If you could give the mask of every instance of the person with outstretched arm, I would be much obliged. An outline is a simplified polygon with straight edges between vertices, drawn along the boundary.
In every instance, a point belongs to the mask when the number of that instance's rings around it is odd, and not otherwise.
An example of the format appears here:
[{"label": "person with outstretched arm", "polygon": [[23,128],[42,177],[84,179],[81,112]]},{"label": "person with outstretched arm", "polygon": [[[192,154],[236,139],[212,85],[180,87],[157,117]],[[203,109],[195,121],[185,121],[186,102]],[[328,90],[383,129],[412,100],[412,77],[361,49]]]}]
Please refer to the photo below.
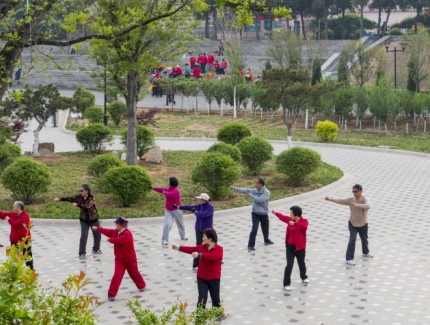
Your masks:
[{"label": "person with outstretched arm", "polygon": [[364,258],[373,258],[369,251],[368,238],[368,211],[370,208],[370,204],[369,199],[362,194],[363,189],[360,184],[355,184],[352,189],[353,196],[343,199],[334,198],[329,196],[325,196],[325,200],[340,204],[349,206],[350,210],[350,217],[348,222],[348,226],[350,234],[349,240],[346,253],[346,264],[354,267],[355,263],[354,259],[357,234],[360,236],[362,247],[362,253]]},{"label": "person with outstretched arm", "polygon": [[122,281],[122,280],[126,270],[140,292],[144,291],[146,284],[140,272],[139,273],[137,258],[134,246],[134,240],[132,232],[128,228],[128,220],[125,218],[120,216],[115,219],[116,229],[110,229],[97,226],[93,226],[92,230],[102,234],[108,237],[107,241],[114,245],[115,264],[115,268],[108,292],[108,301],[114,301]]},{"label": "person with outstretched arm", "polygon": [[199,258],[199,266],[196,274],[197,278],[198,294],[198,299],[197,306],[205,308],[209,291],[211,298],[213,307],[221,307],[220,293],[221,270],[223,255],[223,247],[218,244],[218,239],[216,231],[211,228],[203,230],[203,244],[196,246],[181,246],[174,244],[172,245],[172,249],[177,250],[184,253],[191,254],[193,258]]},{"label": "person with outstretched arm", "polygon": [[[195,197],[196,203],[195,205],[179,205],[181,206],[173,205],[181,210],[190,211],[194,213],[196,217],[195,227],[196,239],[196,246],[203,244],[203,231],[208,228],[213,228],[213,224],[214,208],[210,202],[210,198],[208,194],[202,192],[199,196]],[[199,259],[195,258],[193,261],[193,270],[197,269]]]},{"label": "person with outstretched arm", "polygon": [[290,209],[290,215],[285,215],[272,209],[272,213],[276,215],[281,221],[287,224],[285,240],[286,250],[286,256],[287,264],[284,271],[283,285],[285,291],[292,291],[291,282],[291,275],[294,264],[294,259],[296,259],[299,267],[300,274],[303,284],[309,283],[305,261],[306,249],[306,234],[308,227],[308,220],[302,217],[302,209],[298,206],[292,206]]}]

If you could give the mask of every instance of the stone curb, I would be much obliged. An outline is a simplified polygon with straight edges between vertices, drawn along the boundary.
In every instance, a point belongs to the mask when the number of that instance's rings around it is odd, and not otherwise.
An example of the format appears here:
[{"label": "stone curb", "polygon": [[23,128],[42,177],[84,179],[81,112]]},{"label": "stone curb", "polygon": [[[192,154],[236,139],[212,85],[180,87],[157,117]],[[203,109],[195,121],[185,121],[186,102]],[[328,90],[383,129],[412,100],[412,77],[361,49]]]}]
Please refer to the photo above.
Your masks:
[{"label": "stone curb", "polygon": [[[354,177],[348,174],[344,174],[342,178],[335,182],[316,190],[286,198],[273,201],[270,201],[270,208],[276,208],[276,209],[288,207],[293,204],[300,204],[301,202],[315,198],[323,198],[329,191],[338,187],[346,186],[348,184],[352,184]],[[33,224],[36,226],[55,226],[59,224],[69,226],[76,226],[79,220],[77,219],[32,219]],[[223,218],[231,216],[233,214],[237,215],[242,214],[246,214],[251,212],[251,205],[241,207],[216,211],[214,218],[222,217]],[[129,218],[130,224],[160,224],[164,222],[164,216],[157,216],[159,217],[137,218]],[[114,219],[100,219],[101,223],[105,226],[112,226],[109,224]],[[194,220],[194,215],[190,214],[184,215],[185,220],[189,219]]]}]

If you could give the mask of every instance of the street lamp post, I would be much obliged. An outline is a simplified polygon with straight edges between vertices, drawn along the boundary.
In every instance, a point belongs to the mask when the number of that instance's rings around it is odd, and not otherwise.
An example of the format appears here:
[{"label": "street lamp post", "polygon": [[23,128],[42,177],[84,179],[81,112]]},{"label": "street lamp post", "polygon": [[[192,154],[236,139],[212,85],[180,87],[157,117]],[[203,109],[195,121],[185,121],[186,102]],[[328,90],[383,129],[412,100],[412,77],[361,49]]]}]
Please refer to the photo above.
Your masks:
[{"label": "street lamp post", "polygon": [[397,88],[397,52],[404,52],[407,45],[407,43],[403,42],[400,43],[401,47],[401,50],[396,48],[395,46],[393,50],[389,50],[390,42],[385,42],[384,45],[387,53],[394,53],[394,87]]}]

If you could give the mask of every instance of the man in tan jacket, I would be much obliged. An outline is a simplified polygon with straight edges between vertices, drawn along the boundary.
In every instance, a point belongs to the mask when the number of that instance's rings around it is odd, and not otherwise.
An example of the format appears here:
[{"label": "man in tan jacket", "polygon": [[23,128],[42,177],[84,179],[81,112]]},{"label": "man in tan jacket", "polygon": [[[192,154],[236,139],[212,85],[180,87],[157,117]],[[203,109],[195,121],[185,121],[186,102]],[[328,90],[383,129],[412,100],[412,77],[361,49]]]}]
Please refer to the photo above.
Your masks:
[{"label": "man in tan jacket", "polygon": [[362,195],[362,186],[358,184],[355,184],[352,189],[353,197],[342,199],[336,199],[332,197],[326,196],[325,199],[332,202],[343,205],[348,205],[350,208],[350,218],[348,223],[350,235],[346,255],[346,264],[351,266],[355,265],[354,258],[356,238],[358,233],[361,240],[363,257],[368,258],[374,257],[369,253],[368,242],[368,229],[367,216],[370,205],[369,201],[366,197]]}]

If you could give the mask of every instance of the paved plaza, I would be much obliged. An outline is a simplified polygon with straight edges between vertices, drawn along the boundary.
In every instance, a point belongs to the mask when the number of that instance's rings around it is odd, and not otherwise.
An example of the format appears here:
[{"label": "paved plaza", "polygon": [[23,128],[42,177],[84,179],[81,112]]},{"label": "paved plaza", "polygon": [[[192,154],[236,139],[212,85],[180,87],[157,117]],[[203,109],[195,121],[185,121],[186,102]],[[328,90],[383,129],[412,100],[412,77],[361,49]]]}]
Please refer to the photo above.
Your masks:
[{"label": "paved plaza", "polygon": [[[301,284],[296,263],[293,271],[291,292],[284,292],[282,285],[283,272],[286,263],[284,242],[285,225],[271,214],[270,221],[270,237],[276,245],[264,246],[261,231],[257,237],[256,252],[247,252],[248,237],[251,226],[250,207],[215,212],[214,223],[219,235],[219,244],[224,247],[224,260],[221,284],[221,298],[229,316],[222,324],[343,324],[430,324],[430,238],[429,234],[430,222],[430,155],[378,149],[304,143],[293,143],[317,150],[325,161],[342,169],[345,175],[340,181],[313,192],[271,203],[269,207],[287,213],[291,205],[300,205],[309,221],[307,253],[306,260],[310,282],[306,287]],[[126,304],[128,299],[139,299],[143,306],[158,312],[168,308],[176,301],[188,302],[192,311],[197,300],[197,286],[190,256],[161,246],[162,218],[130,219],[130,228],[134,235],[140,269],[147,283],[147,289],[142,293],[137,290],[129,277],[125,276],[116,301],[107,302],[96,310],[100,324],[127,324],[135,322]],[[42,283],[58,286],[70,274],[85,270],[94,282],[85,291],[107,301],[107,290],[113,271],[113,247],[102,238],[103,255],[88,256],[86,260],[78,260],[78,248],[80,232],[78,220],[59,221],[45,220],[34,220],[33,239],[34,262]],[[356,249],[356,267],[345,266],[345,252],[348,239],[348,207],[324,201],[324,195],[343,197],[351,195],[351,187],[356,183],[362,184],[371,204],[369,215],[369,231],[370,251],[375,257],[371,259],[362,259],[359,238]],[[203,150],[212,144],[214,140],[156,139],[162,149],[183,150]],[[70,150],[78,150],[73,134],[48,127],[43,131],[50,140]],[[186,215],[186,228],[190,245],[194,242],[194,215]],[[6,243],[9,229],[5,223],[0,223],[0,241]],[[286,148],[286,142],[274,141],[275,155]],[[171,232],[171,242],[181,243],[175,224]],[[102,220],[102,227],[113,227],[113,220]],[[92,237],[88,238],[87,252],[91,251]],[[183,202],[187,204],[190,198],[183,198]],[[0,259],[5,255],[2,247]]]}]

